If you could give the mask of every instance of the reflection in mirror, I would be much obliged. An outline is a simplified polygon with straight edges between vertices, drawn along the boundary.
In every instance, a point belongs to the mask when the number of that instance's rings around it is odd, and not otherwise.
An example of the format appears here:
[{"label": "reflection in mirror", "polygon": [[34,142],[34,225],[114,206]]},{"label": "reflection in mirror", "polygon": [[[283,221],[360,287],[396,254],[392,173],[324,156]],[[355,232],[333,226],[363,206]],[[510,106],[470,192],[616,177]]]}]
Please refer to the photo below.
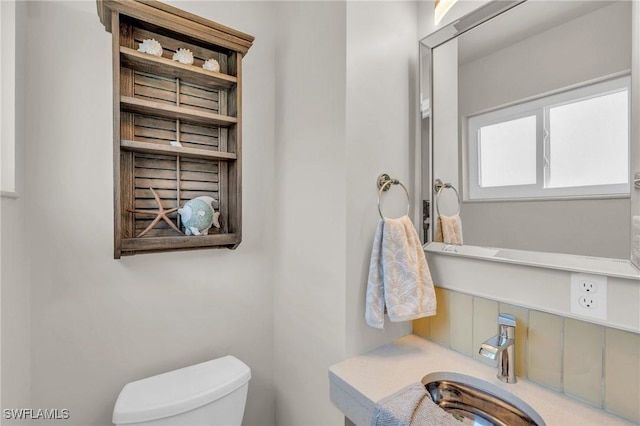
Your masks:
[{"label": "reflection in mirror", "polygon": [[562,196],[592,196],[615,195],[627,197],[629,193],[629,148],[630,132],[629,121],[630,77],[624,76],[524,102],[468,117],[466,145],[468,162],[469,200],[515,199],[530,198],[547,199]]},{"label": "reflection in mirror", "polygon": [[[632,2],[628,1],[527,1],[454,38],[436,46],[421,43],[422,78],[423,196],[430,201],[432,180],[438,178],[457,187],[463,198],[461,210],[464,243],[471,245],[625,259],[630,257],[631,212],[630,147],[632,143],[631,126]],[[439,209],[443,215],[456,210],[456,197],[439,200]],[[428,150],[429,135],[433,142]]]}]

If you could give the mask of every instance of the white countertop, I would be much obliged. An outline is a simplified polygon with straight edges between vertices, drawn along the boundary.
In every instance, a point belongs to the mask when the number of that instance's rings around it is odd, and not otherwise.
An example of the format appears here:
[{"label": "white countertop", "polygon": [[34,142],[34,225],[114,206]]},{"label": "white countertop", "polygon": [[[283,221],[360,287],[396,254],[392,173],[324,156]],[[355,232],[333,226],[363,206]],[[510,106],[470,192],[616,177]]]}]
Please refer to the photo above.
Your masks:
[{"label": "white countertop", "polygon": [[414,335],[408,335],[392,343],[382,346],[362,355],[352,357],[332,366],[329,371],[331,400],[348,418],[358,426],[368,426],[377,401],[398,391],[406,386],[420,381],[426,374],[441,371],[448,371],[470,375],[491,383],[517,396],[538,412],[548,426],[578,426],[629,425],[633,424],[613,415],[523,379],[514,384],[506,384],[496,379],[496,369],[438,344]]}]

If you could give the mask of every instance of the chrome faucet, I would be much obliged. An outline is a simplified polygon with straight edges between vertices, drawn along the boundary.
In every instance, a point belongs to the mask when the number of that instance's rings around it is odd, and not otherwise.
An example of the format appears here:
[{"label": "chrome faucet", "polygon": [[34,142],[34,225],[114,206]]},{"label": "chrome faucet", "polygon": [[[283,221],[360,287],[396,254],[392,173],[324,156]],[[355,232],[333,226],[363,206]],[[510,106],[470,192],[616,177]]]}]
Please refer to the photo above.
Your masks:
[{"label": "chrome faucet", "polygon": [[499,334],[483,342],[478,353],[492,360],[498,360],[498,371],[497,378],[506,383],[516,383],[515,366],[515,331],[516,321],[514,315],[500,313],[498,317],[498,333]]}]

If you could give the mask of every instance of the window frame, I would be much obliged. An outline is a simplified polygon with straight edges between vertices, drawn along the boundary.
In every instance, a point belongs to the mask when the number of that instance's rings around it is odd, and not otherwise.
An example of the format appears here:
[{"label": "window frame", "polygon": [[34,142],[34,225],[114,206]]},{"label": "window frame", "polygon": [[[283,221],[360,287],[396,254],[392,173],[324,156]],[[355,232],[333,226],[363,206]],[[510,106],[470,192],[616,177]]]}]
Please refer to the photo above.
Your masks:
[{"label": "window frame", "polygon": [[[613,78],[587,84],[531,100],[521,102],[467,117],[466,145],[467,151],[466,166],[463,170],[468,191],[466,201],[475,201],[531,199],[572,198],[630,197],[630,177],[626,183],[552,188],[544,188],[548,170],[547,152],[549,148],[545,128],[548,121],[549,108],[568,104],[626,90],[628,94],[628,123],[627,158],[630,162],[631,114],[631,76],[627,74]],[[486,187],[480,187],[480,169],[479,130],[483,127],[529,116],[536,116],[536,184]]]}]

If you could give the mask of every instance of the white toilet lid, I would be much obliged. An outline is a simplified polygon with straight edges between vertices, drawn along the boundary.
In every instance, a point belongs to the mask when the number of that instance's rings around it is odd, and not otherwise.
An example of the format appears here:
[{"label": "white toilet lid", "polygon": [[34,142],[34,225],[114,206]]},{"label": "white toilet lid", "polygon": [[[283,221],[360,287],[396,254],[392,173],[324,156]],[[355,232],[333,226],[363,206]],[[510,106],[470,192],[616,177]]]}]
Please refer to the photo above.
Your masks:
[{"label": "white toilet lid", "polygon": [[248,366],[233,356],[226,356],[217,359],[129,383],[122,390],[115,404],[113,415],[113,423],[118,424],[136,423],[173,416],[199,407],[225,396],[247,383],[252,376]]}]

